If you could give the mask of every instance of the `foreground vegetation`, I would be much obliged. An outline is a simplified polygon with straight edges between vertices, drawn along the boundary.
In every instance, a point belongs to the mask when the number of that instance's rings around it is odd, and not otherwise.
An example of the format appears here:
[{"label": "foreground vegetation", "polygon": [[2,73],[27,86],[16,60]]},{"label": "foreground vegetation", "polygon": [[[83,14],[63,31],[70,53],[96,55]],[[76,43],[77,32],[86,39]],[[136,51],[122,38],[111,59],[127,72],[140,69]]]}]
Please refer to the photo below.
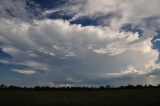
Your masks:
[{"label": "foreground vegetation", "polygon": [[79,90],[61,90],[63,89],[57,90],[22,90],[24,89],[18,90],[13,90],[9,89],[7,90],[1,89],[0,92],[0,106],[160,106],[160,88],[141,88],[131,89],[125,88],[127,89],[89,89],[83,90],[85,89]]}]

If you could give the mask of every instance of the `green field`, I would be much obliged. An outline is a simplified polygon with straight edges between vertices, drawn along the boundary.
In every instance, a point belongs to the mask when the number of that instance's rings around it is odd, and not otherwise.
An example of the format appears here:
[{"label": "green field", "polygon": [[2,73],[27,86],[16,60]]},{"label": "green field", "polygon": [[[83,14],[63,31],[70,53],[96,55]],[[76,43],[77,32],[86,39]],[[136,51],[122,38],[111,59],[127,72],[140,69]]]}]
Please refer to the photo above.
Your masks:
[{"label": "green field", "polygon": [[148,89],[135,89],[107,90],[90,90],[82,91],[84,90],[78,91],[28,91],[18,90],[20,91],[2,90],[0,92],[0,106],[160,106],[160,89],[158,88],[152,88]]}]

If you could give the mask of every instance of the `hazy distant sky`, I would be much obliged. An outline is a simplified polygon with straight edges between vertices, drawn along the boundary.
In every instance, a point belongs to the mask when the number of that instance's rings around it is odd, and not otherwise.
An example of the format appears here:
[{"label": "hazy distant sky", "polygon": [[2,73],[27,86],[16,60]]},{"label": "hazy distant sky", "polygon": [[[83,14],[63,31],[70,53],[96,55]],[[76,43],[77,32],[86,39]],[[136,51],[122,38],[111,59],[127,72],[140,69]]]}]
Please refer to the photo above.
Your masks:
[{"label": "hazy distant sky", "polygon": [[0,0],[0,83],[22,86],[33,86],[38,85],[43,86],[47,85],[52,86],[90,86],[109,85],[116,86],[130,84],[154,84],[152,85],[160,84],[160,31],[160,0]]}]

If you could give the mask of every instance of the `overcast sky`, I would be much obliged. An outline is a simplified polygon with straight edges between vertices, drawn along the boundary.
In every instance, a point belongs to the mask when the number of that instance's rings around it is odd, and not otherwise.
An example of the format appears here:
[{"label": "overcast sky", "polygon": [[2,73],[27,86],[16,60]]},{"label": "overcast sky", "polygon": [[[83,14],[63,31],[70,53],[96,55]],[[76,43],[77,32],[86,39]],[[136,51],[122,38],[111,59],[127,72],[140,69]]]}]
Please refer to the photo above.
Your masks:
[{"label": "overcast sky", "polygon": [[44,86],[48,85],[51,86],[91,86],[108,85],[117,86],[131,84],[137,85],[138,84],[150,84],[155,85],[160,84],[160,54],[159,56],[160,48],[160,0],[0,0],[0,83],[22,86],[33,86],[37,85]]}]

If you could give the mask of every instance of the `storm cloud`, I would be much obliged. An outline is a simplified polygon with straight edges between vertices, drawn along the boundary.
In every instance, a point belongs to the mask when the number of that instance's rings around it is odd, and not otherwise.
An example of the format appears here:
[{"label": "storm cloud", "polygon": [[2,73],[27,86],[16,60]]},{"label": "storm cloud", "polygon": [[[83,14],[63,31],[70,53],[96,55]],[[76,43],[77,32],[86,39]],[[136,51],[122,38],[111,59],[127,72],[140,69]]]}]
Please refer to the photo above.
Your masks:
[{"label": "storm cloud", "polygon": [[[156,31],[159,23],[158,0],[155,0],[147,2],[144,0],[137,0],[133,1],[125,0],[104,0],[96,1],[86,0],[68,1],[61,9],[58,7],[49,10],[37,9],[39,11],[44,15],[42,19],[33,18],[34,15],[27,11],[32,11],[25,8],[27,7],[26,1],[21,2],[15,1],[2,1],[5,6],[0,9],[1,12],[0,17],[0,47],[4,53],[11,57],[5,60],[0,58],[2,64],[16,64],[25,66],[29,68],[18,68],[12,67],[10,71],[20,74],[26,75],[26,78],[35,77],[34,79],[37,84],[60,84],[76,86],[77,85],[95,85],[108,84],[118,86],[116,85],[130,84],[158,84],[159,82],[158,76],[159,64],[155,62],[158,60],[159,54],[158,50],[154,49],[152,40],[158,34]],[[73,24],[72,21],[77,20],[83,17],[95,18],[107,15],[113,13],[110,19],[107,17],[102,20],[100,20],[103,25],[95,26],[84,26],[80,24]],[[47,15],[52,14],[57,11],[63,11],[62,14],[72,14],[72,18],[67,20],[61,19],[55,19],[47,18]],[[140,26],[138,27],[144,31],[142,36],[137,32],[128,31],[122,30],[122,27],[128,24],[132,24],[134,26]],[[6,8],[13,10],[14,17],[6,11]],[[18,11],[16,6],[20,3],[24,5],[17,8],[22,8],[23,11]],[[151,7],[146,9],[142,4]],[[23,16],[22,13],[28,13]],[[32,5],[36,5],[33,1]],[[158,39],[153,41],[158,42]],[[14,2],[14,4],[10,3]]]}]

